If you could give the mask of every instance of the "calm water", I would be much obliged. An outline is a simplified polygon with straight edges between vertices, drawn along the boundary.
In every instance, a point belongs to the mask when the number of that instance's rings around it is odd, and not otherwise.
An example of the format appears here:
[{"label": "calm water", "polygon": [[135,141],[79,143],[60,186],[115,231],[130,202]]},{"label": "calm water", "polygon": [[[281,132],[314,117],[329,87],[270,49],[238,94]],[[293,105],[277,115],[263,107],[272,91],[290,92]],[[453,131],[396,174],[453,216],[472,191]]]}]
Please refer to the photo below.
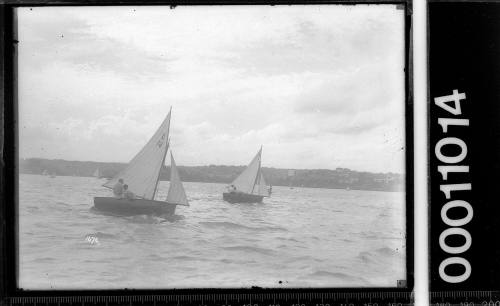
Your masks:
[{"label": "calm water", "polygon": [[[230,204],[222,201],[223,184],[199,183],[184,183],[191,207],[177,207],[175,219],[169,220],[149,216],[119,217],[102,215],[91,209],[93,196],[110,196],[110,191],[102,187],[103,180],[83,177],[55,177],[21,174],[20,178],[19,273],[20,286],[26,289],[117,288],[247,287],[252,286],[277,287],[309,287],[328,286],[337,287],[374,286],[395,287],[397,279],[405,279],[405,220],[404,193],[399,193],[302,188],[273,187],[273,195],[260,204]],[[169,182],[160,182],[158,199],[165,199]]]}]

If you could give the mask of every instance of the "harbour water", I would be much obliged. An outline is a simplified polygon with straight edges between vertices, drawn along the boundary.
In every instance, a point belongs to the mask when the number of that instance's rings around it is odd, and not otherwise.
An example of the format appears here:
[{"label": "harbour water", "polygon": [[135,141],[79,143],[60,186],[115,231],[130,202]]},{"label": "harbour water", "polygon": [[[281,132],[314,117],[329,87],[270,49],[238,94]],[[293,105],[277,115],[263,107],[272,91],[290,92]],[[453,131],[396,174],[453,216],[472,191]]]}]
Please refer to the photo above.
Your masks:
[{"label": "harbour water", "polygon": [[[104,215],[92,209],[93,196],[110,196],[111,191],[101,186],[105,181],[96,178],[63,176],[52,178],[48,176],[20,174],[19,190],[19,286],[26,289],[173,288],[260,287],[395,287],[398,280],[404,280],[406,274],[405,205],[404,193],[310,188],[294,188],[273,186],[273,196],[258,204],[231,204],[221,200],[225,184],[184,182],[191,207],[178,206],[174,217],[168,220],[149,216],[121,217]],[[159,183],[157,200],[165,199],[169,181]]]}]

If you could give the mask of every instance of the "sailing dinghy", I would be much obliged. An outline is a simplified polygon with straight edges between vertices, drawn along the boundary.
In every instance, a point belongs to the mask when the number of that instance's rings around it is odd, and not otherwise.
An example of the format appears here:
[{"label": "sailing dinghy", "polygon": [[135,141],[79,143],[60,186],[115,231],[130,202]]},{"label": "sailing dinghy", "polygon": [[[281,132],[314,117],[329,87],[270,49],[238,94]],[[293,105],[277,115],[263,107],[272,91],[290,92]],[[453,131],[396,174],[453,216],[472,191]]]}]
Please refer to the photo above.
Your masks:
[{"label": "sailing dinghy", "polygon": [[228,187],[228,192],[223,192],[223,199],[228,202],[233,203],[261,203],[264,197],[270,197],[270,190],[269,190],[262,173],[261,164],[262,146],[259,151],[247,167]]},{"label": "sailing dinghy", "polygon": [[112,197],[94,197],[94,207],[98,210],[114,214],[125,215],[139,215],[143,214],[152,215],[173,215],[177,205],[189,206],[185,191],[182,184],[173,156],[171,151],[171,166],[170,185],[166,201],[155,200],[160,176],[160,170],[164,164],[166,155],[169,147],[169,131],[171,111],[153,136],[137,155],[130,161],[126,168],[102,186],[112,189],[119,179],[124,179],[124,184],[128,184],[128,190],[134,193],[136,197],[132,199]]}]

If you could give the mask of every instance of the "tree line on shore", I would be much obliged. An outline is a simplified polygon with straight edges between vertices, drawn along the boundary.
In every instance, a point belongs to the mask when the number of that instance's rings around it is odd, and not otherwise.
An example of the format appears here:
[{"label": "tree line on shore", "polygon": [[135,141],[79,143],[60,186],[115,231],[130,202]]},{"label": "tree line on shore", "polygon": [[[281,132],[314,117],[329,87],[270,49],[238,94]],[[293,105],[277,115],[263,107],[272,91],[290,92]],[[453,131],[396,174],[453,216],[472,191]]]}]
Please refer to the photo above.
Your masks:
[{"label": "tree line on shore", "polygon": [[[283,169],[262,167],[262,170],[267,183],[276,186],[346,189],[361,190],[396,191],[404,190],[404,175],[396,173],[374,173],[353,171],[345,168],[327,169]],[[19,165],[19,172],[26,174],[48,174],[60,176],[94,176],[97,172],[100,177],[111,178],[120,172],[127,164],[123,163],[55,160],[36,158],[21,159]],[[183,182],[197,182],[230,183],[244,170],[246,166],[208,165],[210,166],[178,166],[179,174]],[[160,180],[169,180],[170,174],[170,166],[163,166],[160,173]]]}]

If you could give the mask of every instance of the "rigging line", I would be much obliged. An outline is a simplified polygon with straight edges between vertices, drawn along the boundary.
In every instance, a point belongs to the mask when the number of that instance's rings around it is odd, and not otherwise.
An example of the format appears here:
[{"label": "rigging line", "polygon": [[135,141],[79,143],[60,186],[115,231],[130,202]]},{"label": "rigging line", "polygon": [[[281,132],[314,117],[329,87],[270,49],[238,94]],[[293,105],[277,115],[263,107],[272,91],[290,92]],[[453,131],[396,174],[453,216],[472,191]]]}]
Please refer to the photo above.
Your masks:
[{"label": "rigging line", "polygon": [[169,134],[170,130],[171,115],[172,109],[172,105],[167,116],[168,118],[168,127],[167,132],[168,130],[167,139],[166,148],[164,153],[158,174],[155,185],[152,197],[152,200],[154,200],[156,194],[159,181],[161,174],[161,170],[164,165],[165,159],[166,156],[169,148],[170,138],[168,134]]},{"label": "rigging line", "polygon": [[259,152],[259,165],[256,177],[254,181],[254,183],[252,187],[252,189],[250,193],[253,194],[253,193],[255,186],[256,185],[258,180],[260,181],[260,174],[259,176],[261,169],[261,149]]},{"label": "rigging line", "polygon": [[166,156],[169,148],[170,139],[169,137],[166,146],[165,152],[163,156],[161,166],[160,164],[160,169],[158,173],[158,176],[156,180],[154,191],[152,196],[152,200],[154,200],[156,194],[159,181],[161,174],[162,167],[164,166]]}]

